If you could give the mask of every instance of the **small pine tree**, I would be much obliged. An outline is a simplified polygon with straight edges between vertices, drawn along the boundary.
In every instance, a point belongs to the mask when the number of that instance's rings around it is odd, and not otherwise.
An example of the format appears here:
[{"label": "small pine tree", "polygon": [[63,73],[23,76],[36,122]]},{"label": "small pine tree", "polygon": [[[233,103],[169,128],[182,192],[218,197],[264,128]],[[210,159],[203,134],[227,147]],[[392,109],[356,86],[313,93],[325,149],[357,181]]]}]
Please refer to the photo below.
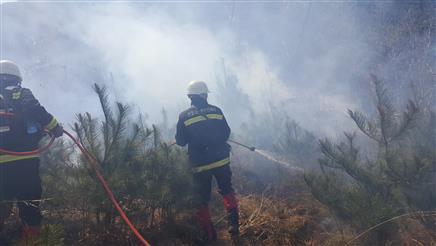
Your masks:
[{"label": "small pine tree", "polygon": [[[359,229],[363,229],[410,210],[423,209],[434,209],[436,205],[433,201],[435,192],[428,189],[434,181],[435,160],[434,156],[422,154],[423,146],[416,145],[419,141],[410,141],[416,137],[416,125],[423,121],[423,117],[414,101],[410,100],[402,114],[398,113],[392,103],[390,95],[384,85],[374,74],[372,78],[375,89],[376,99],[377,117],[371,118],[358,111],[348,110],[349,115],[362,133],[372,140],[377,151],[375,158],[364,157],[355,142],[356,133],[345,133],[345,140],[335,145],[331,140],[325,139],[320,141],[322,156],[319,160],[321,174],[309,174],[304,177],[310,187],[313,195],[320,201],[328,206],[341,218],[347,220]],[[397,224],[390,224],[379,229],[373,243],[382,243],[398,235]],[[427,130],[434,129],[434,125]]]},{"label": "small pine tree", "polygon": [[[116,103],[114,108],[110,105],[106,88],[94,84],[94,89],[99,98],[104,117],[103,119],[95,118],[89,113],[78,114],[74,129],[80,142],[96,159],[100,170],[114,194],[134,224],[138,226],[160,228],[164,223],[173,223],[175,214],[184,209],[189,208],[192,198],[192,184],[188,161],[180,148],[171,147],[161,139],[160,129],[154,125],[148,129],[140,116],[138,121],[132,121],[129,115],[129,107],[121,103]],[[56,221],[63,221],[71,227],[71,218],[81,217],[79,237],[88,238],[93,233],[108,236],[101,239],[101,242],[116,242],[112,235],[123,235],[126,231],[113,207],[100,185],[94,172],[85,158],[75,150],[69,142],[60,142],[45,155],[42,168],[42,175],[45,185],[45,196],[54,197],[54,201],[46,205],[51,210],[49,217],[55,217]],[[57,215],[55,211],[63,211],[66,207],[69,214],[61,213]]]}]

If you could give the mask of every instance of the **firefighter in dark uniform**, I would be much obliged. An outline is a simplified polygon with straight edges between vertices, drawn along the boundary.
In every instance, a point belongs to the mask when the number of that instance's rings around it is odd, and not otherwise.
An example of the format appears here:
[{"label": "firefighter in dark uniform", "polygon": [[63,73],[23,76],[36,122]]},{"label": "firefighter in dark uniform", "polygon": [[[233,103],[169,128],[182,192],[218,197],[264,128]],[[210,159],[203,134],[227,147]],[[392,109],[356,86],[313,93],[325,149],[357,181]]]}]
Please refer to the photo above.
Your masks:
[{"label": "firefighter in dark uniform", "polygon": [[207,242],[215,241],[217,237],[210,215],[208,206],[211,196],[211,187],[212,177],[216,178],[220,194],[223,196],[224,204],[228,214],[229,232],[233,238],[237,237],[239,233],[238,216],[238,207],[231,181],[230,155],[230,147],[227,143],[230,133],[230,129],[228,125],[221,109],[215,106],[208,104],[207,97],[209,91],[205,82],[201,81],[192,81],[188,87],[188,96],[191,100],[191,107],[179,115],[179,119],[177,124],[176,143],[181,146],[188,145],[188,153],[190,162],[192,166],[193,176],[195,188],[199,199],[199,205],[197,213],[199,223],[205,234]]},{"label": "firefighter in dark uniform", "polygon": [[[1,59],[0,64],[0,148],[5,150],[17,152],[24,152],[36,150],[39,142],[42,138],[44,129],[51,131],[55,137],[60,137],[63,132],[63,128],[51,114],[49,114],[33,95],[29,89],[21,87],[22,76],[17,65],[10,61]],[[17,156],[5,154],[0,154],[0,199],[6,201],[17,200],[19,214],[22,224],[22,234],[23,238],[33,238],[38,237],[42,218],[38,202],[41,198],[42,188],[39,173],[40,160],[38,155],[21,156]],[[0,224],[2,225],[5,218],[9,215],[11,204],[7,203],[9,205],[2,207],[2,214]]]}]

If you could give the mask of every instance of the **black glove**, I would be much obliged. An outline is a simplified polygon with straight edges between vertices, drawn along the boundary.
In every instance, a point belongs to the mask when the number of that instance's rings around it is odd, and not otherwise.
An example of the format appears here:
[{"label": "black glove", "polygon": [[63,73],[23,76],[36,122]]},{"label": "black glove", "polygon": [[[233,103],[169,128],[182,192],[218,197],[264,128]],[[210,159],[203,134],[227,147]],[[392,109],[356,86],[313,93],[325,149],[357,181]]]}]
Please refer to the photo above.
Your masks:
[{"label": "black glove", "polygon": [[59,124],[57,124],[57,126],[51,130],[51,132],[54,136],[56,138],[61,137],[63,134],[63,127]]}]

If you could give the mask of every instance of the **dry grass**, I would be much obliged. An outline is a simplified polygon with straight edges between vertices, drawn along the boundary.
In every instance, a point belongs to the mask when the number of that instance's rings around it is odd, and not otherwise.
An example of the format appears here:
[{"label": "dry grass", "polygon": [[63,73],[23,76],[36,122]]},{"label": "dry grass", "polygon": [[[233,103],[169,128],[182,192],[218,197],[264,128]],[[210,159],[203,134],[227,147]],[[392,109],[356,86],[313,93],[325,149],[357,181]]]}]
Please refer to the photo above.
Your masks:
[{"label": "dry grass", "polygon": [[[296,204],[294,205],[288,204],[282,201],[274,200],[260,196],[248,196],[240,198],[241,216],[241,236],[251,245],[315,245],[314,239],[314,235],[319,234],[320,230],[318,223],[321,218],[325,217],[325,211],[321,208],[314,206],[314,204],[307,204],[304,206]],[[305,204],[305,201],[300,202]]]}]

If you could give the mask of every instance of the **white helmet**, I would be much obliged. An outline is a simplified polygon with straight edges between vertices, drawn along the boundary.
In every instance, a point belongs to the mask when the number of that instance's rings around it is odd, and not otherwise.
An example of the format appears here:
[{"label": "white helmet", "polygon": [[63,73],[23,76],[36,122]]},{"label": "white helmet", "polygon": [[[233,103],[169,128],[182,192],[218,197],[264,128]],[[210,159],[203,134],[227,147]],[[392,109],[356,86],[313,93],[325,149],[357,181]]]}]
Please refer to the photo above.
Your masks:
[{"label": "white helmet", "polygon": [[191,81],[188,86],[188,87],[187,95],[196,95],[205,94],[209,93],[209,91],[206,83],[202,81]]},{"label": "white helmet", "polygon": [[18,67],[14,62],[7,60],[0,60],[0,75],[4,75],[4,74],[8,75],[12,75],[18,77],[20,82],[22,81],[22,77],[20,71]]}]

